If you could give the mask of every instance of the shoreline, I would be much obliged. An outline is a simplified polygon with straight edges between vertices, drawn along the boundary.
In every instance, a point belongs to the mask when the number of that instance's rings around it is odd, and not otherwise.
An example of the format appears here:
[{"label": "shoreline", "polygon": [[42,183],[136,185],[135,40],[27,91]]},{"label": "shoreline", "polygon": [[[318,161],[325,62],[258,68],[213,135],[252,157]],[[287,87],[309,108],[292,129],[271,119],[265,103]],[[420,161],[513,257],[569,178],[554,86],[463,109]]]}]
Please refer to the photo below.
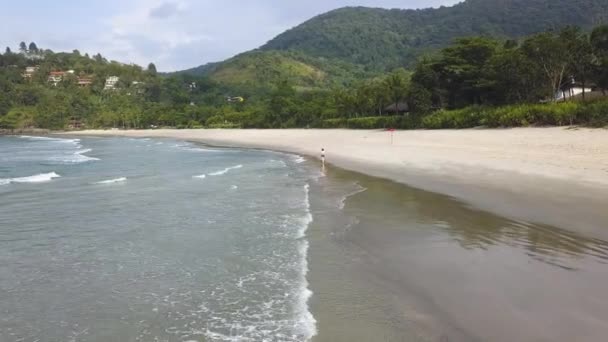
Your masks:
[{"label": "shoreline", "polygon": [[482,129],[435,131],[400,131],[394,133],[394,142],[391,146],[389,131],[317,130],[152,130],[108,131],[98,130],[62,133],[71,136],[112,136],[174,138],[217,146],[262,149],[298,154],[318,159],[321,148],[326,148],[328,164],[347,170],[393,181],[424,190],[453,197],[476,208],[515,220],[549,225],[575,231],[593,237],[608,239],[608,230],[604,229],[608,216],[604,209],[608,206],[608,129],[519,128],[502,130]]},{"label": "shoreline", "polygon": [[[604,318],[608,316],[608,307],[594,302],[603,289],[604,266],[608,256],[608,243],[568,231],[577,231],[576,226],[563,229],[512,220],[473,208],[458,199],[373,176],[368,168],[366,173],[346,170],[339,167],[328,167],[325,175],[310,185],[310,212],[314,218],[307,230],[309,270],[305,278],[314,294],[308,301],[309,309],[317,323],[318,334],[311,340],[316,342],[365,339],[421,341],[448,340],[453,341],[572,340],[584,333],[596,340],[605,330]],[[424,181],[463,187],[469,191],[479,187],[482,194],[496,203],[505,200],[505,188],[488,189],[489,184],[448,183],[446,174],[436,174],[418,176]],[[237,145],[187,137],[164,136],[200,143],[241,148],[277,149],[264,146]],[[543,184],[523,183],[521,190],[536,189]],[[312,159],[304,164],[313,169],[320,165]],[[568,203],[568,209],[577,210],[583,203]],[[524,182],[526,175],[518,175],[512,182]],[[569,190],[562,185],[555,193],[565,193]],[[413,170],[405,170],[411,183]],[[495,171],[492,177],[507,177]],[[601,223],[601,212],[594,219]],[[548,195],[533,193],[534,198]],[[569,186],[586,186],[573,182]],[[530,210],[544,208],[540,204]],[[588,199],[588,193],[578,195]],[[546,283],[556,284],[547,289]],[[557,308],[569,307],[568,312]]]}]

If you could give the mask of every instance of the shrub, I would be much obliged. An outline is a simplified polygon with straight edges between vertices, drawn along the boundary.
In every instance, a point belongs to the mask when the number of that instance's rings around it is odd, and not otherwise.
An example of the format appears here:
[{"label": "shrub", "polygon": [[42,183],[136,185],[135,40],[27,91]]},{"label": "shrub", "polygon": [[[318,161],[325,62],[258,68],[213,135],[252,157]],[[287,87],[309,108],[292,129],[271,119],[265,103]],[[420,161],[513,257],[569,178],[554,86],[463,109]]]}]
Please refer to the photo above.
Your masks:
[{"label": "shrub", "polygon": [[440,110],[423,118],[420,127],[431,129],[452,128],[467,128],[479,126],[494,127],[518,127],[535,125],[540,126],[552,125],[557,126],[576,124],[600,127],[608,125],[608,98],[589,102],[574,102],[539,104],[523,104],[492,108],[475,106],[454,110]]},{"label": "shrub", "polygon": [[339,118],[335,119],[330,119],[324,120],[320,123],[319,128],[347,128],[347,119],[345,118]]},{"label": "shrub", "polygon": [[347,118],[340,118],[324,120],[315,126],[321,128],[338,128],[361,129],[376,129],[399,128],[416,128],[417,126],[414,119],[406,116],[377,116],[373,117],[362,117],[346,119]]}]

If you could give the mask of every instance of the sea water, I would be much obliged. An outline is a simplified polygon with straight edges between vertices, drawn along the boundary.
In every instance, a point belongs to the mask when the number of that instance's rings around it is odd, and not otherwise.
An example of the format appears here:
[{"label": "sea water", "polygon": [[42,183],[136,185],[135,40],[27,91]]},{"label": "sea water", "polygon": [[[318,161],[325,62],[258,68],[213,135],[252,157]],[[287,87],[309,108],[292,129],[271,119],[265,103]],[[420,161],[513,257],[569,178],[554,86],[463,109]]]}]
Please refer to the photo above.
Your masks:
[{"label": "sea water", "polygon": [[308,199],[308,185],[314,174],[300,165],[299,157],[263,151],[204,148],[184,141],[118,138],[89,138],[73,139],[22,136],[18,137],[0,137],[0,341],[306,341],[315,334],[315,321],[308,308],[307,249],[306,229],[312,220]]}]

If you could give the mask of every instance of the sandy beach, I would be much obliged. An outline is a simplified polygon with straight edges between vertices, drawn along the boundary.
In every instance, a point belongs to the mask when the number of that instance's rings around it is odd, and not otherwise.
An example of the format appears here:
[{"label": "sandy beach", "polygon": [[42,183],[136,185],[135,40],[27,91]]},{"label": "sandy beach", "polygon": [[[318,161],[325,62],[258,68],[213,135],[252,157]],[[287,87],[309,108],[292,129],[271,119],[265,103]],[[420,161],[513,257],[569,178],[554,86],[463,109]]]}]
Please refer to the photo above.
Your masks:
[{"label": "sandy beach", "polygon": [[93,130],[68,133],[74,135],[149,137],[166,137],[201,142],[213,145],[269,149],[300,154],[318,158],[322,147],[326,149],[328,163],[342,168],[392,180],[426,190],[451,196],[468,203],[477,208],[495,213],[512,219],[552,225],[602,238],[608,238],[608,230],[602,229],[608,221],[608,214],[604,209],[608,203],[608,130],[579,128],[573,129],[555,127],[547,128],[487,129],[389,132],[374,130],[134,130]]},{"label": "sandy beach", "polygon": [[604,339],[608,326],[608,302],[601,299],[606,278],[605,266],[608,259],[608,214],[605,209],[608,204],[608,130],[549,128],[527,128],[506,130],[411,131],[394,132],[375,131],[319,130],[165,130],[143,131],[82,131],[71,135],[173,138],[219,146],[269,149],[309,156],[299,167],[317,172],[321,148],[325,148],[327,159],[326,176],[310,182],[310,203],[313,220],[305,234],[310,242],[308,277],[313,295],[308,303],[317,322],[318,333],[313,342],[341,341],[595,341]]}]

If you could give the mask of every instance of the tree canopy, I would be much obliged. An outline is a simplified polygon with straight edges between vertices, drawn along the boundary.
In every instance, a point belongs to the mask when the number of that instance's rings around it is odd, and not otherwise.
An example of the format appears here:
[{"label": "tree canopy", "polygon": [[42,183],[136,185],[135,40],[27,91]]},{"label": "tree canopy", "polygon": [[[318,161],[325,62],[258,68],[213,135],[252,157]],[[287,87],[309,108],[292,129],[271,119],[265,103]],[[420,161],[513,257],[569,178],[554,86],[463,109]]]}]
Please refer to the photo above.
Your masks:
[{"label": "tree canopy", "polygon": [[546,31],[516,40],[482,36],[457,39],[454,43],[422,58],[410,69],[396,68],[387,72],[369,72],[350,63],[335,60],[309,57],[298,52],[258,51],[244,54],[213,68],[210,75],[170,74],[158,73],[153,63],[144,68],[108,60],[98,53],[91,57],[76,50],[68,53],[40,49],[33,42],[27,51],[0,54],[0,128],[9,129],[32,127],[66,129],[117,127],[138,129],[164,126],[182,128],[221,127],[266,128],[289,127],[346,127],[367,128],[390,127],[414,128],[469,127],[477,125],[512,125],[585,123],[597,125],[608,121],[608,100],[586,103],[587,93],[583,91],[580,108],[572,102],[541,106],[541,102],[556,102],[556,96],[575,82],[585,88],[593,88],[595,97],[608,89],[608,27],[603,25],[590,32],[569,26],[557,31]]}]

